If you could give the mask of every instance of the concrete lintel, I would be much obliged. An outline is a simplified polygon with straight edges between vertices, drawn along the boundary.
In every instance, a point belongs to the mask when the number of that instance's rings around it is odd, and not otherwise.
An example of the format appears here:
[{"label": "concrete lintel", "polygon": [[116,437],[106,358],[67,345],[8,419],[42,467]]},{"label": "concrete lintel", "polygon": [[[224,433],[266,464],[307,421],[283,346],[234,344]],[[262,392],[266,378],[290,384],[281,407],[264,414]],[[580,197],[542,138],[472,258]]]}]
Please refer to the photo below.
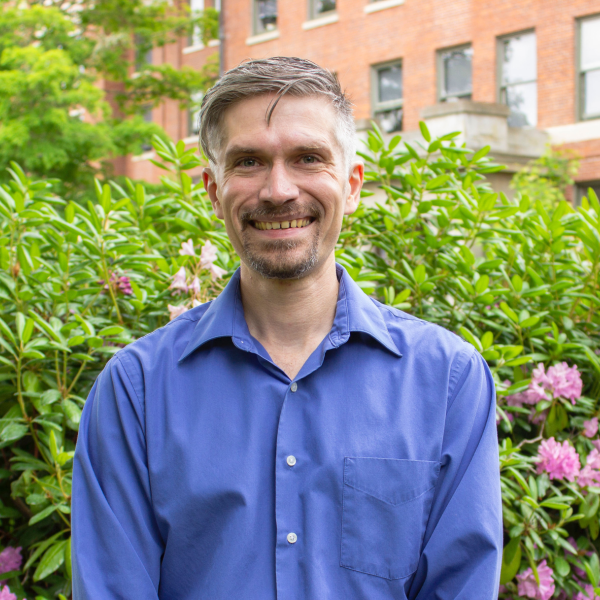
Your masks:
[{"label": "concrete lintel", "polygon": [[476,102],[468,100],[460,100],[453,102],[449,102],[439,103],[425,107],[421,112],[422,119],[429,119],[448,115],[469,113],[470,114],[477,114],[489,116],[495,116],[507,118],[510,112],[509,106],[503,104],[495,103]]}]

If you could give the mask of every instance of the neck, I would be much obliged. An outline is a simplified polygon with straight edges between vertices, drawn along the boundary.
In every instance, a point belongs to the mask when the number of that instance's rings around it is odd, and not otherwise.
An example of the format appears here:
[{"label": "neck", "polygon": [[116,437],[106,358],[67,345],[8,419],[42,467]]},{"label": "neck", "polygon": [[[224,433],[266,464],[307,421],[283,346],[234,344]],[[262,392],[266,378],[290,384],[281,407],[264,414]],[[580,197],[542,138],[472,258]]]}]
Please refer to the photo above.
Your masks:
[{"label": "neck", "polygon": [[301,279],[289,280],[266,279],[242,263],[240,284],[243,308],[250,333],[263,345],[275,363],[286,372],[291,379],[295,377],[306,360],[329,332],[334,321],[339,287],[333,253],[325,264]]}]

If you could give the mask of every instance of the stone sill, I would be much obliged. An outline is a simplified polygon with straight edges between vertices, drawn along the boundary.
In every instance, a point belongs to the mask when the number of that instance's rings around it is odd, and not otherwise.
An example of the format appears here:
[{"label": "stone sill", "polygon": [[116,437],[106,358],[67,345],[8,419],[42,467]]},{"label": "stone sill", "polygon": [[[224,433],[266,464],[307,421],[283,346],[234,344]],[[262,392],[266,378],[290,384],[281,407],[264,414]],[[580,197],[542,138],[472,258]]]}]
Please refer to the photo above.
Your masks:
[{"label": "stone sill", "polygon": [[278,39],[280,35],[279,30],[272,30],[274,31],[269,31],[259,34],[248,37],[245,41],[246,45],[254,45],[273,40]]},{"label": "stone sill", "polygon": [[302,24],[302,30],[309,30],[320,27],[335,23],[339,21],[339,17],[337,13],[332,13],[332,14],[324,16],[307,21]]},{"label": "stone sill", "polygon": [[364,8],[364,12],[368,14],[399,6],[404,4],[405,0],[377,0],[368,4]]}]

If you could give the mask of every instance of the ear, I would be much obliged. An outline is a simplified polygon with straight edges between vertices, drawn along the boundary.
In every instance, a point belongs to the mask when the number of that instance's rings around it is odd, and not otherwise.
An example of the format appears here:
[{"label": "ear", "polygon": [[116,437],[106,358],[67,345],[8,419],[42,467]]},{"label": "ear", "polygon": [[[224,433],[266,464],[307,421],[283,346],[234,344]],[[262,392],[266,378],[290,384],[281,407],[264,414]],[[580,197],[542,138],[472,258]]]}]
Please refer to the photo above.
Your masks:
[{"label": "ear", "polygon": [[360,191],[361,191],[364,179],[364,164],[356,162],[352,167],[348,181],[349,187],[349,192],[346,200],[344,212],[345,216],[351,214],[358,208],[360,201]]},{"label": "ear", "polygon": [[219,219],[223,219],[224,215],[221,204],[218,197],[218,185],[212,168],[207,167],[202,170],[202,178],[205,189],[208,195],[216,215]]}]

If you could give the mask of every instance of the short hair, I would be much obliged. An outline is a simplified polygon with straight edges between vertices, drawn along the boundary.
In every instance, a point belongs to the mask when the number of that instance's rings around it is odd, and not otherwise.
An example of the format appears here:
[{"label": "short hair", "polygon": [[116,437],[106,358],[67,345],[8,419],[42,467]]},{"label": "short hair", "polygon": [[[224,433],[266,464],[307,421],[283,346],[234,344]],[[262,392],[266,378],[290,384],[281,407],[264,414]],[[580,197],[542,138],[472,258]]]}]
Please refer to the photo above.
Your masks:
[{"label": "short hair", "polygon": [[280,99],[286,94],[297,97],[324,97],[330,101],[337,116],[336,136],[348,167],[355,153],[355,126],[351,103],[341,87],[336,75],[309,60],[293,57],[273,57],[265,59],[249,60],[226,72],[206,94],[203,99],[199,116],[199,142],[209,161],[216,163],[214,151],[224,143],[223,116],[226,110],[235,104],[249,98],[270,94],[276,94],[267,110],[266,119],[268,123]]}]

